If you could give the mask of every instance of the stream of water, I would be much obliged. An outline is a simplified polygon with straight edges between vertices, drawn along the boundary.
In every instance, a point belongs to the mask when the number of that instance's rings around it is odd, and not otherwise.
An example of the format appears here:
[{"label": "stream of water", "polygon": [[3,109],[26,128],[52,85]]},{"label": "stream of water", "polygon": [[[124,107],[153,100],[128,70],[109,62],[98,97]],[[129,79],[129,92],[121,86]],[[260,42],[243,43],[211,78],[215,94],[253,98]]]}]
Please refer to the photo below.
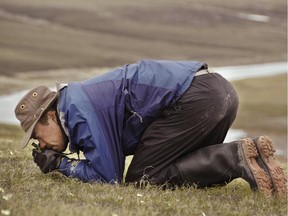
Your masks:
[{"label": "stream of water", "polygon": [[[229,80],[237,80],[256,77],[272,76],[274,75],[287,73],[287,62],[279,62],[275,63],[271,63],[255,65],[233,66],[212,68],[219,73],[224,77]],[[0,96],[0,123],[16,124],[20,124],[19,123],[14,114],[14,109],[18,102],[23,96],[27,91],[22,91],[7,95]],[[244,137],[246,133],[241,130],[230,129],[226,138],[225,142],[227,142]]]}]

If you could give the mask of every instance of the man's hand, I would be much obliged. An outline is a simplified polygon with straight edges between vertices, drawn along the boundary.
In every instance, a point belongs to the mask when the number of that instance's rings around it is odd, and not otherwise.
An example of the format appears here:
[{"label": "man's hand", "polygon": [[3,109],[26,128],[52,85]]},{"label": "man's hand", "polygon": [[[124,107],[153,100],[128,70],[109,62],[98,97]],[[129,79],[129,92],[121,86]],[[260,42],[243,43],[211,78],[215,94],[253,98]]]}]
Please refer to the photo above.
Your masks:
[{"label": "man's hand", "polygon": [[58,169],[61,162],[62,155],[57,152],[52,150],[45,150],[39,151],[39,149],[33,149],[32,152],[32,156],[34,157],[34,161],[38,166],[41,170],[45,174],[54,170]]}]

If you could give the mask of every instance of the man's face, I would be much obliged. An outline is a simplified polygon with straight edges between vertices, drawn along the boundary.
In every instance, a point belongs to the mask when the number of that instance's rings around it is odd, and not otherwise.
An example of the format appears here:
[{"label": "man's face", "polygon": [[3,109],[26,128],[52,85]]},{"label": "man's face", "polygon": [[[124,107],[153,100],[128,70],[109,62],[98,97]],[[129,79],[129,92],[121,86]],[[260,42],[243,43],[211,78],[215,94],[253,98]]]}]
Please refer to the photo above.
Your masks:
[{"label": "man's face", "polygon": [[34,136],[33,138],[38,140],[41,149],[50,149],[59,152],[64,152],[67,147],[67,140],[66,136],[61,129],[60,125],[58,123],[56,116],[56,112],[52,111],[47,112],[48,118],[48,124],[44,124],[40,122],[37,123],[34,129]]}]

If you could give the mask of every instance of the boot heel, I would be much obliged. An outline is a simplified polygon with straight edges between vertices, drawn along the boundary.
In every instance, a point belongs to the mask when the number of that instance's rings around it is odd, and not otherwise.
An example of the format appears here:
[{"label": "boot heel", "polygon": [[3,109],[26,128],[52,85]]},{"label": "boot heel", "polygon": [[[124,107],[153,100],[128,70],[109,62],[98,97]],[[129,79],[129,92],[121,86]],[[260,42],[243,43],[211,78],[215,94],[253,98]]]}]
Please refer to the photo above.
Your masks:
[{"label": "boot heel", "polygon": [[[257,189],[262,193],[269,197],[272,196],[272,187],[269,176],[266,173],[258,164],[255,159],[258,157],[258,152],[256,147],[252,140],[249,138],[244,138],[246,139],[242,139],[241,146],[240,144],[243,154],[243,158],[245,162],[244,168],[246,169],[248,175],[248,178],[243,178],[249,182],[252,189]],[[249,177],[252,176],[252,179],[250,178]],[[254,186],[256,183],[256,187]]]},{"label": "boot heel", "polygon": [[254,142],[259,152],[259,156],[263,162],[267,169],[271,179],[274,187],[274,191],[275,195],[280,196],[287,196],[287,177],[283,169],[277,161],[276,161],[274,156],[275,150],[274,146],[271,139],[267,136],[261,136],[254,140]]}]

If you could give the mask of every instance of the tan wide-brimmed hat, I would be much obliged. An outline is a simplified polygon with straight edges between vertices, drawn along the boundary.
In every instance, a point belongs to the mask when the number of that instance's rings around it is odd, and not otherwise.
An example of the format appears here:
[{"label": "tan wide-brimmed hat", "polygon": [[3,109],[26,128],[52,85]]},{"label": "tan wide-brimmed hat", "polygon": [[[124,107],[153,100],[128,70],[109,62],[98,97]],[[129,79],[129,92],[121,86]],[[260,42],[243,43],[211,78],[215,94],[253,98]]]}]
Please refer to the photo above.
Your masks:
[{"label": "tan wide-brimmed hat", "polygon": [[34,128],[37,122],[38,122],[42,115],[50,106],[57,98],[57,92],[53,91],[51,91],[48,87],[44,86],[38,86],[27,93],[20,101],[17,105],[15,109],[15,113],[16,117],[20,122],[21,126],[25,133],[24,137],[21,143],[21,147],[24,148],[26,147],[33,133]]}]

